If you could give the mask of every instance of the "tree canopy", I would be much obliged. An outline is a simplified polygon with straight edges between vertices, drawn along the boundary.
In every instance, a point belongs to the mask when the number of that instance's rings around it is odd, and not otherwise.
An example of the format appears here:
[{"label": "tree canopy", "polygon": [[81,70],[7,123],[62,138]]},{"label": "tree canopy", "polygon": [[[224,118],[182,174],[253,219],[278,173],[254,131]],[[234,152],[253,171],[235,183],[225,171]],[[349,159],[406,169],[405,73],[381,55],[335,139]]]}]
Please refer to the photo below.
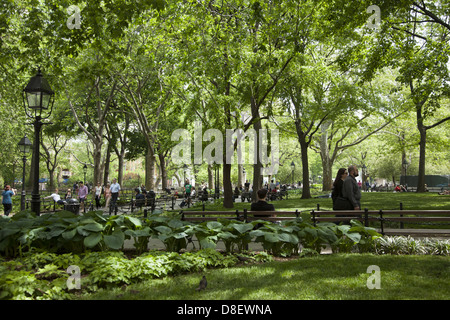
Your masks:
[{"label": "tree canopy", "polygon": [[[450,1],[385,0],[374,6],[371,1],[320,1],[306,0],[268,1],[253,0],[199,1],[194,0],[140,1],[108,0],[98,1],[0,0],[0,118],[5,134],[0,144],[1,175],[5,183],[17,180],[18,142],[25,133],[32,140],[31,119],[27,119],[21,95],[26,83],[40,67],[55,92],[55,109],[48,125],[42,132],[41,173],[59,182],[58,173],[66,166],[76,173],[82,163],[93,169],[90,178],[94,184],[112,179],[110,164],[116,166],[120,183],[126,173],[124,167],[127,161],[142,159],[143,184],[150,188],[166,188],[173,177],[181,183],[183,167],[172,159],[172,149],[180,142],[170,139],[176,129],[187,130],[192,143],[189,167],[197,183],[207,179],[211,189],[214,166],[197,155],[220,142],[226,151],[226,130],[245,133],[269,131],[268,146],[257,137],[254,142],[256,150],[267,147],[268,159],[257,157],[255,163],[227,163],[227,153],[219,155],[225,207],[232,207],[232,187],[243,182],[244,176],[252,182],[254,192],[263,185],[263,177],[278,179],[283,183],[302,182],[304,199],[311,196],[309,189],[311,178],[320,175],[324,191],[330,190],[335,170],[344,164],[369,165],[373,168],[371,178],[397,179],[405,173],[401,163],[409,161],[408,175],[418,175],[418,191],[424,191],[424,177],[428,172],[449,174],[450,149],[441,146],[448,145],[450,110]],[[206,139],[206,131],[213,129],[221,133],[223,140]],[[297,165],[294,174],[288,169],[292,161]],[[232,148],[237,153],[239,142],[234,142]],[[276,141],[280,148],[271,148]],[[272,132],[280,133],[276,140]]]}]

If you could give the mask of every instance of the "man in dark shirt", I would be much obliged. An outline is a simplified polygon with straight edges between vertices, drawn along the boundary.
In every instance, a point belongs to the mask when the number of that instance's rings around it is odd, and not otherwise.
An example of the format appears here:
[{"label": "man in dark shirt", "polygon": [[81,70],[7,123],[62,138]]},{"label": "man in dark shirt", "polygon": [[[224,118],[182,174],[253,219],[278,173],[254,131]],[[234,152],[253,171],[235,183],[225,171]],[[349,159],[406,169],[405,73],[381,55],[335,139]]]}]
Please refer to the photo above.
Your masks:
[{"label": "man in dark shirt", "polygon": [[136,201],[136,207],[140,208],[144,205],[145,201],[145,197],[142,193],[141,195],[139,188],[137,188],[135,189],[136,195],[135,197]]},{"label": "man in dark shirt", "polygon": [[[273,204],[270,204],[266,202],[266,198],[268,191],[267,189],[261,189],[257,191],[257,193],[258,201],[254,203],[251,204],[251,211],[275,211]],[[268,216],[262,215],[254,215],[254,217],[266,217]],[[274,216],[276,215],[271,215]]]},{"label": "man in dark shirt", "polygon": [[358,168],[354,165],[348,167],[348,175],[345,179],[343,184],[342,193],[343,197],[348,199],[353,207],[354,210],[360,210],[361,205],[360,202],[361,196],[361,192],[355,178],[359,175]]}]

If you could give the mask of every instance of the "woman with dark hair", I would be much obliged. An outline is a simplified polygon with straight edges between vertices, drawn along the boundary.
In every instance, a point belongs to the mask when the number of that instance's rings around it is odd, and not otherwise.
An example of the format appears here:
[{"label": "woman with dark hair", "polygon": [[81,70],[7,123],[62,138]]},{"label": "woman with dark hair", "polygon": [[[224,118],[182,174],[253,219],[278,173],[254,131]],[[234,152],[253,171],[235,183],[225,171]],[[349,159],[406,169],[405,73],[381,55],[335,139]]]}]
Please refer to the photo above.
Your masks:
[{"label": "woman with dark hair", "polygon": [[[342,205],[343,196],[342,193],[344,179],[347,177],[348,173],[347,169],[343,168],[340,168],[337,173],[337,175],[333,184],[332,198],[333,204],[333,210],[347,210]],[[344,203],[347,202],[346,200]]]}]

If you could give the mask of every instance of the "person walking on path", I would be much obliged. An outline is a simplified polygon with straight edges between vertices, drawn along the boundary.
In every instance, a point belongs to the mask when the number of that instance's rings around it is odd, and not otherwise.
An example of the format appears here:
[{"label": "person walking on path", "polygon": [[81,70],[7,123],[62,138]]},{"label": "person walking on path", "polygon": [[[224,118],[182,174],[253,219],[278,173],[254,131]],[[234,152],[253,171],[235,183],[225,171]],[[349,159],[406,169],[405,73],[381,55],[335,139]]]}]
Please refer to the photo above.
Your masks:
[{"label": "person walking on path", "polygon": [[111,195],[110,184],[108,183],[105,188],[104,192],[105,202],[105,209],[108,209],[109,207],[110,202],[111,198]]},{"label": "person walking on path", "polygon": [[85,208],[85,204],[86,198],[89,192],[87,186],[86,187],[82,181],[79,182],[78,194],[78,198],[80,202],[81,206],[81,209],[84,213]]},{"label": "person walking on path", "polygon": [[[115,211],[117,201],[119,197],[119,193],[121,189],[121,188],[115,177],[113,180],[113,182],[110,187],[111,195],[111,204]],[[111,213],[111,210],[110,211]]]},{"label": "person walking on path", "polygon": [[11,196],[14,196],[15,194],[14,190],[11,189],[10,185],[6,185],[3,192],[2,193],[2,202],[4,209],[4,213],[7,217],[12,210],[12,201]]},{"label": "person walking on path", "polygon": [[343,197],[347,199],[351,204],[354,210],[360,210],[361,205],[360,203],[361,195],[361,191],[355,178],[359,176],[358,168],[354,165],[348,167],[348,175],[345,179],[343,185],[342,193]]},{"label": "person walking on path", "polygon": [[189,198],[191,196],[191,192],[192,186],[189,182],[190,181],[186,179],[185,186],[184,185],[186,198]]},{"label": "person walking on path", "polygon": [[95,195],[96,209],[99,209],[100,207],[100,200],[102,192],[102,188],[100,184],[100,182],[98,182],[96,187],[94,189]]},{"label": "person walking on path", "polygon": [[337,175],[334,182],[333,183],[332,198],[333,206],[333,210],[352,210],[353,208],[350,204],[350,203],[347,199],[343,197],[343,190],[344,180],[347,178],[348,174],[348,170],[344,168],[340,168],[338,171]]}]

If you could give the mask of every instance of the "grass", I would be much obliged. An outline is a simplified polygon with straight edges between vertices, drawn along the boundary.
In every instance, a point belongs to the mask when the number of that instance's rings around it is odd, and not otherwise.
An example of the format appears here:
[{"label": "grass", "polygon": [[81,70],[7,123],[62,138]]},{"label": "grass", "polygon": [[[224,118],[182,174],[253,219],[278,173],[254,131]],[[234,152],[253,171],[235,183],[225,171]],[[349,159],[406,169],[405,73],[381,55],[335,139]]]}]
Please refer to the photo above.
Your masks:
[{"label": "grass", "polygon": [[[209,282],[206,290],[199,292],[195,290],[203,274],[196,273],[151,280],[128,286],[125,290],[118,288],[98,291],[92,294],[84,295],[78,298],[84,299],[113,300],[117,299],[132,300],[295,300],[400,300],[404,299],[447,300],[450,289],[450,261],[448,257],[434,256],[405,256],[358,254],[336,254],[290,260],[282,262],[278,261],[224,269],[214,269],[204,272]],[[368,289],[367,282],[371,274],[367,273],[367,268],[371,265],[378,265],[380,270],[381,289]]]}]

